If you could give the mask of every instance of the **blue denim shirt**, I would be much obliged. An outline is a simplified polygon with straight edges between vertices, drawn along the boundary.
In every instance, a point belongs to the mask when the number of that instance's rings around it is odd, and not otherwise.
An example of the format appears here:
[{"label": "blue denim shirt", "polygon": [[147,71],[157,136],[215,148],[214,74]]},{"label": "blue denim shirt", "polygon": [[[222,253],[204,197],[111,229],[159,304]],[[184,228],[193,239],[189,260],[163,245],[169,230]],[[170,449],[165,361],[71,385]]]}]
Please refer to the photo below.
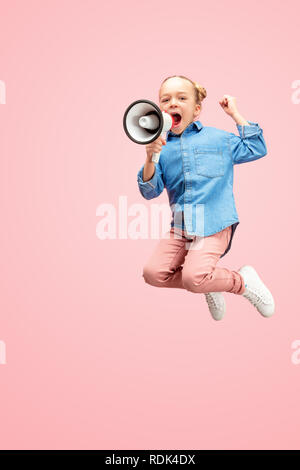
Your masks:
[{"label": "blue denim shirt", "polygon": [[239,135],[209,126],[203,126],[200,121],[192,121],[179,136],[170,130],[166,134],[166,144],[162,148],[159,161],[155,166],[155,172],[152,178],[144,183],[143,178],[144,164],[137,174],[138,185],[140,192],[145,199],[152,199],[160,195],[165,187],[167,191],[172,214],[171,227],[175,226],[184,229],[189,235],[208,236],[221,231],[228,226],[232,226],[232,234],[228,247],[222,256],[224,256],[230,248],[233,235],[239,221],[233,193],[233,165],[250,162],[261,158],[267,154],[267,150],[262,128],[256,123],[248,121],[250,125],[243,126],[236,124]]}]

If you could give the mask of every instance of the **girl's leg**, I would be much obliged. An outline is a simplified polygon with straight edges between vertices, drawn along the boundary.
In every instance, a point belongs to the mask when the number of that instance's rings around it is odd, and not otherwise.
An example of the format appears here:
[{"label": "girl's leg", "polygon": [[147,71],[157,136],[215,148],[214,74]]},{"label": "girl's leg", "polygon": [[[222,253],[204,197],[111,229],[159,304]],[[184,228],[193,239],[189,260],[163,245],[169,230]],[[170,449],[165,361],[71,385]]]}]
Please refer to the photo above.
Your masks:
[{"label": "girl's leg", "polygon": [[236,294],[241,294],[245,291],[245,287],[243,278],[238,272],[215,266],[227,247],[230,240],[231,230],[231,225],[220,232],[207,237],[196,237],[191,245],[185,260],[182,273],[182,282],[184,287],[189,291],[197,293],[220,292],[228,292]]},{"label": "girl's leg", "polygon": [[187,251],[188,242],[193,240],[186,238],[181,230],[176,231],[175,236],[173,226],[167,234],[167,237],[160,240],[153,253],[143,269],[143,276],[146,283],[157,287],[184,288],[182,282],[182,265],[184,262]]}]

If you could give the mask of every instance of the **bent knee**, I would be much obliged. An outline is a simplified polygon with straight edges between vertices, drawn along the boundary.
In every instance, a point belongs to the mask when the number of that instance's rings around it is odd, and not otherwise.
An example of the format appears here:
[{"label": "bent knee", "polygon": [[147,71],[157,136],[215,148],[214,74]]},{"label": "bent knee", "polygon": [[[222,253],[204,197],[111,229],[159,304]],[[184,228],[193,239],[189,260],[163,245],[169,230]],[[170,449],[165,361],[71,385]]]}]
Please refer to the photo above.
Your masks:
[{"label": "bent knee", "polygon": [[145,282],[151,285],[159,287],[163,287],[170,276],[170,273],[163,269],[162,266],[150,264],[149,263],[143,267],[143,275]]},{"label": "bent knee", "polygon": [[143,277],[146,283],[155,286],[160,285],[161,281],[161,274],[158,269],[158,268],[152,265],[148,264],[149,265],[145,265],[143,269]]}]

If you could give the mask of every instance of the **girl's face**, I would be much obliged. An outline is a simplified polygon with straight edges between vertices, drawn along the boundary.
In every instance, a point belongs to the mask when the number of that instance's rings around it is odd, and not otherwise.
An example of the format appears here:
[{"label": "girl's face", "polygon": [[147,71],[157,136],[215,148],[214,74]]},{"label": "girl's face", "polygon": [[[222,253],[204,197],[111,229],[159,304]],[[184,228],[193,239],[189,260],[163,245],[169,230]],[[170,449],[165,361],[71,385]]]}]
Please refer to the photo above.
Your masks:
[{"label": "girl's face", "polygon": [[188,80],[182,79],[179,77],[173,77],[164,82],[159,93],[159,103],[161,111],[164,111],[175,116],[176,121],[179,123],[172,127],[172,132],[180,135],[189,124],[194,121],[195,117],[200,114],[201,109],[200,105],[195,103],[195,99],[193,85]]}]

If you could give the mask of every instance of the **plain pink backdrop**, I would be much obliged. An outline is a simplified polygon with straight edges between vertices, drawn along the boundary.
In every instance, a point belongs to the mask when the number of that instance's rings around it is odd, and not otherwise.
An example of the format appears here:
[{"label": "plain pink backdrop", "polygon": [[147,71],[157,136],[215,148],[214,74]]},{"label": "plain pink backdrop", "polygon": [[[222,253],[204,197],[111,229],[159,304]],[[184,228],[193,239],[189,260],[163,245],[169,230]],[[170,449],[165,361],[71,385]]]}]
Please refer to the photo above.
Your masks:
[{"label": "plain pink backdrop", "polygon": [[[165,2],[67,0],[0,2],[0,79],[6,84],[6,104],[0,105],[0,188],[1,220],[0,339],[6,344],[6,364],[0,364],[0,449],[300,449],[299,419],[300,365],[292,363],[292,341],[300,339],[299,282],[299,137],[300,105],[292,102],[292,83],[300,77],[299,1],[205,2]],[[100,240],[96,234],[98,205],[109,202],[117,208],[120,195],[128,197],[128,204],[168,202],[166,190],[156,201],[144,201],[138,189],[136,175],[145,159],[145,148],[127,139],[122,123],[124,111],[132,101],[143,98],[156,101],[161,80],[172,74],[184,74],[203,85],[207,91],[200,122],[237,133],[235,122],[222,110],[218,102],[225,93],[237,97],[238,110],[247,119],[262,125],[269,155],[259,161],[234,166],[234,192],[240,221],[230,251],[218,264],[237,270],[244,264],[252,264],[275,296],[276,314],[270,319],[263,318],[245,298],[226,293],[227,311],[223,321],[217,323],[210,316],[204,296],[177,289],[160,289],[147,285],[142,278],[142,268],[158,240]]]}]

